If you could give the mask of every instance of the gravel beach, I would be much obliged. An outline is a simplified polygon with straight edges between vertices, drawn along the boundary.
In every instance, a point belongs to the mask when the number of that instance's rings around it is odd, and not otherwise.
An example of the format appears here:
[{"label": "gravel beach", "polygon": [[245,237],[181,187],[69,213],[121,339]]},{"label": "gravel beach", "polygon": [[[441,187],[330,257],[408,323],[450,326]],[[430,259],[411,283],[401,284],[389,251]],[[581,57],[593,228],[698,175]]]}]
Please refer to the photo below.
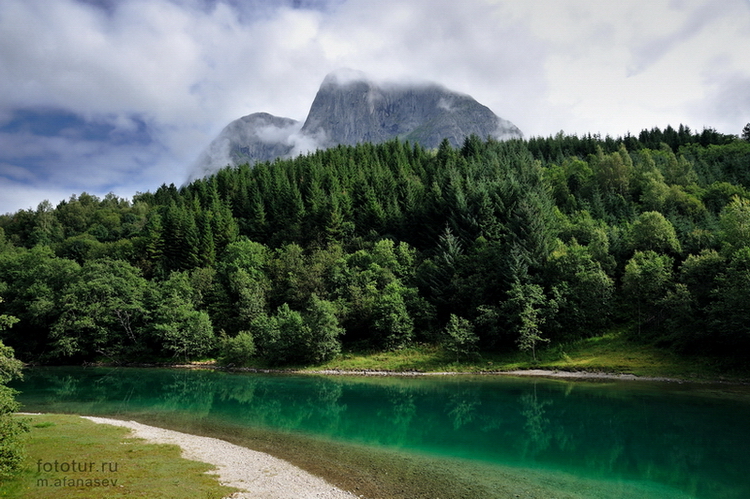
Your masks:
[{"label": "gravel beach", "polygon": [[126,427],[131,429],[134,437],[141,438],[153,443],[179,445],[183,451],[182,456],[187,459],[208,463],[216,466],[216,472],[222,484],[244,490],[229,496],[234,499],[356,499],[358,496],[337,488],[322,479],[294,466],[287,462],[264,453],[255,451],[214,438],[192,435],[141,424],[133,421],[127,421],[105,418],[83,416],[96,423]]}]

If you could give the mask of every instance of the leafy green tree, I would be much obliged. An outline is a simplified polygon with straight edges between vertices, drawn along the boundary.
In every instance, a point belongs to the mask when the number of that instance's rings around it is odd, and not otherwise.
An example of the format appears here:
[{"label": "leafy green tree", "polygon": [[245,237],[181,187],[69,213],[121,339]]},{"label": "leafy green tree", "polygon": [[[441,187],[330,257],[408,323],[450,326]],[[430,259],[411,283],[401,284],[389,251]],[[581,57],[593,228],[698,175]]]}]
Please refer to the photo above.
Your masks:
[{"label": "leafy green tree", "polygon": [[704,308],[712,301],[716,284],[715,279],[725,270],[727,263],[726,258],[714,250],[705,250],[697,255],[689,255],[682,264],[679,271],[679,282],[685,284],[700,308]]},{"label": "leafy green tree", "polygon": [[550,312],[554,313],[557,305],[554,300],[549,300],[545,297],[543,288],[535,284],[523,284],[519,282],[515,282],[510,290],[507,308],[512,309],[516,312],[516,319],[517,345],[521,351],[531,351],[533,361],[536,362],[536,350],[539,343],[547,343],[551,339],[543,337],[542,327],[545,323]]},{"label": "leafy green tree", "polygon": [[421,319],[429,320],[429,309],[420,300],[416,289],[405,284],[404,281],[409,281],[414,272],[412,261],[414,253],[410,246],[402,242],[396,246],[391,240],[382,240],[375,244],[372,250],[363,249],[339,258],[338,263],[331,266],[329,283],[334,289],[329,298],[343,305],[339,307],[342,323],[347,331],[347,341],[357,342],[364,341],[377,348],[400,348],[412,340],[414,331],[412,312],[419,313]]},{"label": "leafy green tree", "polygon": [[310,330],[305,324],[301,313],[293,310],[285,303],[278,308],[273,316],[262,315],[256,318],[251,325],[250,331],[257,340],[261,355],[270,363],[274,365],[301,363],[306,360],[308,353],[306,348],[309,344]]},{"label": "leafy green tree", "polygon": [[219,362],[225,365],[235,365],[240,366],[247,365],[254,357],[256,353],[256,348],[253,336],[249,331],[240,331],[236,336],[232,337],[223,334],[219,339]]},{"label": "leafy green tree", "polygon": [[643,252],[638,250],[626,265],[623,280],[623,289],[625,296],[634,307],[636,323],[639,335],[644,327],[653,329],[661,323],[663,308],[661,302],[667,294],[672,284],[672,270],[673,262],[672,258],[666,255],[660,255],[650,250]]},{"label": "leafy green tree", "polygon": [[697,306],[695,298],[685,284],[678,282],[669,290],[661,301],[665,316],[661,334],[657,334],[657,340],[662,344],[678,348],[683,350],[696,345],[701,335],[699,329],[705,329],[706,323],[699,315],[700,311]]},{"label": "leafy green tree", "polygon": [[592,168],[595,177],[602,192],[609,195],[614,194],[625,196],[628,192],[633,169],[633,163],[625,147],[621,144],[619,150],[610,154],[605,154],[603,150],[599,147],[597,149],[597,154],[592,157]]},{"label": "leafy green tree", "polygon": [[711,343],[707,347],[719,353],[735,356],[741,352],[745,352],[750,343],[750,316],[747,312],[747,304],[750,299],[750,248],[744,247],[733,254],[728,265],[723,272],[716,277],[716,288],[714,292],[714,300],[711,304],[708,311],[708,329],[711,335]]},{"label": "leafy green tree", "polygon": [[449,321],[444,330],[444,338],[442,342],[443,348],[448,352],[456,356],[456,362],[458,362],[461,356],[469,357],[478,355],[479,342],[479,338],[474,332],[474,325],[468,320],[451,313]]},{"label": "leafy green tree", "polygon": [[670,188],[664,181],[662,174],[658,171],[656,171],[643,181],[641,198],[640,199],[641,203],[646,210],[658,212],[666,209],[669,196],[670,196]]},{"label": "leafy green tree", "polygon": [[693,183],[697,180],[696,174],[693,170],[692,165],[682,155],[678,158],[670,147],[666,144],[662,144],[659,152],[656,157],[661,160],[659,165],[664,176],[665,182],[671,185],[675,184],[681,186],[686,186]]},{"label": "leafy green tree", "polygon": [[732,201],[735,196],[746,199],[750,197],[747,191],[742,185],[734,184],[727,182],[713,182],[703,188],[702,200],[707,209],[714,213],[720,213],[723,208]]},{"label": "leafy green tree", "polygon": [[248,331],[254,340],[257,354],[272,364],[279,364],[284,363],[287,359],[279,357],[279,352],[283,353],[284,349],[280,343],[281,339],[281,335],[277,319],[275,315],[263,314],[256,317],[249,326]]},{"label": "leafy green tree", "polygon": [[631,233],[633,248],[637,251],[654,251],[660,253],[667,253],[676,254],[681,252],[681,246],[674,227],[661,213],[655,211],[647,212],[641,214],[632,226]]},{"label": "leafy green tree", "polygon": [[157,304],[153,313],[153,324],[154,336],[163,350],[185,360],[206,355],[215,345],[215,339],[210,318],[206,312],[195,309],[193,301],[193,291],[187,273],[173,272],[167,281],[162,284],[157,292]]},{"label": "leafy green tree", "polygon": [[[13,349],[5,345],[0,340],[0,480],[7,478],[19,470],[25,456],[24,450],[19,435],[29,430],[26,422],[13,416],[14,412],[21,407],[15,399],[16,391],[6,386],[9,381],[22,377],[22,363],[14,357]],[[0,331],[8,328],[17,322],[16,318],[3,313],[0,317]]]},{"label": "leafy green tree", "polygon": [[87,261],[94,258],[103,252],[103,243],[97,240],[95,236],[86,233],[73,236],[68,238],[56,246],[56,254],[61,257],[73,260],[82,265]]},{"label": "leafy green tree", "polygon": [[585,188],[591,184],[592,171],[588,163],[579,159],[573,159],[567,158],[561,165],[553,164],[549,166],[545,172],[545,178],[547,178],[551,186],[554,199],[557,207],[566,212],[574,210],[578,207],[580,202],[585,196]]},{"label": "leafy green tree", "polygon": [[52,245],[62,240],[64,232],[61,225],[55,216],[54,209],[49,201],[45,200],[38,205],[36,212],[36,225],[33,230],[30,237],[32,245]]},{"label": "leafy green tree", "polygon": [[62,312],[58,320],[52,327],[51,334],[53,354],[61,358],[81,357],[90,359],[96,356],[103,356],[114,361],[142,353],[144,349],[145,328],[149,314],[145,302],[145,296],[148,286],[147,281],[141,277],[139,270],[122,261],[104,259],[87,262],[82,268],[78,278],[63,289]]},{"label": "leafy green tree", "polygon": [[65,289],[79,279],[80,267],[75,261],[56,257],[50,248],[45,246],[37,246],[29,250],[10,252],[0,255],[0,284],[0,288],[4,287],[3,293],[6,298],[6,311],[20,320],[11,333],[4,336],[6,344],[13,347],[17,355],[23,358],[41,360],[48,353],[50,340],[50,330],[63,312]]},{"label": "leafy green tree", "polygon": [[0,226],[0,254],[12,251],[14,247],[11,242],[7,238],[4,229]]},{"label": "leafy green tree", "polygon": [[336,312],[336,308],[333,303],[319,298],[314,293],[311,298],[304,317],[305,325],[309,330],[310,340],[307,350],[306,362],[321,363],[332,359],[341,352],[340,336],[344,335],[344,329],[340,327]]},{"label": "leafy green tree", "polygon": [[65,237],[70,237],[81,234],[87,230],[91,225],[93,214],[97,207],[99,202],[98,198],[87,193],[83,192],[78,196],[72,195],[69,200],[60,202],[56,208],[56,217],[60,222],[63,227]]},{"label": "leafy green tree", "polygon": [[393,350],[405,347],[412,341],[414,332],[413,327],[413,320],[408,312],[405,300],[406,288],[397,281],[387,284],[381,292],[376,295],[373,307],[373,314],[372,333],[378,345],[389,350]]},{"label": "leafy green tree", "polygon": [[598,261],[594,260],[588,247],[578,245],[575,240],[569,245],[565,245],[552,254],[548,262],[549,281],[551,286],[556,286],[562,299],[556,319],[561,335],[565,336],[580,337],[592,336],[600,332],[608,325],[611,318],[611,307],[614,294],[614,282],[604,271]]},{"label": "leafy green tree", "polygon": [[413,277],[416,257],[416,251],[405,242],[401,242],[396,245],[392,239],[383,239],[375,243],[371,251],[372,262],[378,265],[382,268],[387,269],[396,277],[400,279]]},{"label": "leafy green tree", "polygon": [[[13,316],[5,314],[0,314],[0,331],[6,330],[11,327],[19,321],[19,319]],[[0,298],[0,303],[2,303],[4,299]],[[0,373],[0,380],[2,380],[2,376]],[[10,347],[5,347],[8,348]]]},{"label": "leafy green tree", "polygon": [[328,297],[328,281],[335,268],[343,265],[340,246],[332,245],[326,248],[318,248],[306,253],[302,247],[296,244],[289,244],[277,250],[268,265],[268,274],[272,284],[269,301],[276,306],[283,303],[287,303],[296,310],[303,310],[307,305],[313,293],[321,297]]},{"label": "leafy green tree", "polygon": [[271,290],[271,284],[266,273],[266,267],[270,259],[270,252],[266,246],[243,237],[228,245],[216,265],[216,277],[208,291],[207,306],[214,326],[219,330],[224,330],[230,337],[248,328],[250,323],[258,316],[267,312],[268,296]]},{"label": "leafy green tree", "polygon": [[719,221],[721,229],[721,237],[723,242],[727,248],[727,253],[750,245],[750,200],[734,196],[730,202],[723,208]]},{"label": "leafy green tree", "polygon": [[267,296],[269,288],[269,284],[264,276],[254,276],[252,272],[244,269],[239,269],[228,276],[229,284],[229,288],[232,296],[236,297],[235,307],[237,322],[238,326],[242,329],[259,315],[265,313],[267,306]]},{"label": "leafy green tree", "polygon": [[586,251],[592,259],[599,263],[603,270],[611,274],[616,265],[614,258],[610,253],[610,236],[608,232],[609,228],[604,221],[594,219],[588,211],[583,210],[573,213],[568,219],[561,220],[560,239],[571,246],[581,245],[586,247]]},{"label": "leafy green tree", "polygon": [[741,138],[746,141],[750,143],[750,123],[749,123],[744,126],[741,134]]}]

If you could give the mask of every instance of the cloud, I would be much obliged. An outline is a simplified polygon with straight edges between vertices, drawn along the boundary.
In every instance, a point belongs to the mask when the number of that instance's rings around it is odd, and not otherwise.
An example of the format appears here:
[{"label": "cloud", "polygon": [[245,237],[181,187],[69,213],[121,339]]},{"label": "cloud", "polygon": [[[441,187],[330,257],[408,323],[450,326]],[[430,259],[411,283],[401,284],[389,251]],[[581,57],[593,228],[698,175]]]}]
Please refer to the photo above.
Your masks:
[{"label": "cloud", "polygon": [[[620,134],[683,122],[693,127],[714,126],[724,133],[737,133],[748,120],[744,87],[750,76],[750,6],[746,0],[660,0],[621,2],[590,0],[466,0],[380,0],[2,0],[0,6],[0,163],[30,171],[24,178],[29,203],[58,189],[102,193],[114,188],[122,196],[185,180],[195,159],[230,121],[260,110],[302,121],[324,76],[339,67],[354,68],[380,79],[435,81],[455,91],[466,93],[521,128],[526,136],[554,134],[558,131]],[[19,177],[3,177],[0,170],[0,213],[21,206],[7,194]],[[67,115],[69,123],[52,134],[39,130],[43,119],[57,120]],[[27,129],[7,127],[25,111]],[[289,137],[299,152],[312,146]]]}]

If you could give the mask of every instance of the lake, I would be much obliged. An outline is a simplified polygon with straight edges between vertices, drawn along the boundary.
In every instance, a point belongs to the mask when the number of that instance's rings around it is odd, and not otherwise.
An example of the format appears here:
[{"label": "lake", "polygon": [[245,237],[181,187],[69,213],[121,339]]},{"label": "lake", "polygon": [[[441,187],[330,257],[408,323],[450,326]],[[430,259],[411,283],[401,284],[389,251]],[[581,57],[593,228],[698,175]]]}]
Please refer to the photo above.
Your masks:
[{"label": "lake", "polygon": [[378,377],[229,373],[216,371],[127,368],[35,368],[26,371],[24,382],[15,382],[24,411],[108,416],[218,437],[279,456],[367,497],[442,498],[542,497],[547,498],[748,498],[750,493],[750,389],[744,386],[623,381],[570,381],[502,376],[454,376]]}]

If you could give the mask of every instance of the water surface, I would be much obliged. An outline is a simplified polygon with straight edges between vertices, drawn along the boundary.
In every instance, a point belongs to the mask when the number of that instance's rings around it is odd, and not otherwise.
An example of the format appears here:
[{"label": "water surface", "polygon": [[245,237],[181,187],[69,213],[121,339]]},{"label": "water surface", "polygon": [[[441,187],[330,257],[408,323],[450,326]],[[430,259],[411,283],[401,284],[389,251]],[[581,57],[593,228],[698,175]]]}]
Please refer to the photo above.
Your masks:
[{"label": "water surface", "polygon": [[[49,368],[28,370],[24,381],[16,384],[25,411],[78,413],[142,420],[145,414],[164,422],[192,420],[204,428],[268,430],[280,434],[372,449],[395,456],[416,456],[430,463],[429,469],[450,469],[476,488],[477,497],[502,497],[513,476],[524,477],[526,488],[538,486],[559,496],[540,495],[535,497],[750,498],[750,394],[743,388],[626,381],[594,383],[492,376],[368,377],[244,374],[218,372],[149,369]],[[503,475],[503,484],[491,481]]]}]

